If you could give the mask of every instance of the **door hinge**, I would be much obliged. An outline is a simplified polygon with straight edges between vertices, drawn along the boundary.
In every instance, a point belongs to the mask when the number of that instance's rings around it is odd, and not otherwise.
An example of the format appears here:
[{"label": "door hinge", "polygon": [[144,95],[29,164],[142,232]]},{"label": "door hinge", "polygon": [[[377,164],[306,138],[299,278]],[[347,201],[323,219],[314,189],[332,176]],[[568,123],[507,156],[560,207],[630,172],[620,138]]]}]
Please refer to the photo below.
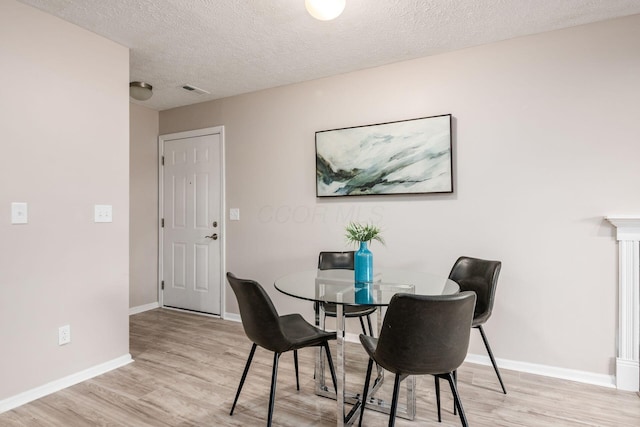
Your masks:
[{"label": "door hinge", "polygon": [[161,281],[161,290],[164,290],[165,284],[164,286],[164,281]]},{"label": "door hinge", "polygon": [[164,154],[161,158],[161,165],[163,165],[164,167],[165,163],[165,157]]},{"label": "door hinge", "polygon": [[161,228],[164,228],[164,218],[162,218],[161,221]]}]

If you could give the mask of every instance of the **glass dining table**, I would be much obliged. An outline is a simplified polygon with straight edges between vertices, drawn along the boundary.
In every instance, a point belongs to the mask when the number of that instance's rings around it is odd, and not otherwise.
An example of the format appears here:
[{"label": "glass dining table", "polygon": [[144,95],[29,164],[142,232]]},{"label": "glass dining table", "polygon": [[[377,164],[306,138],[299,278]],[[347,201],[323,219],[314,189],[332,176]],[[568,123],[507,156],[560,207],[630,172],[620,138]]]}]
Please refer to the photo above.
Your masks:
[{"label": "glass dining table", "polygon": [[[316,362],[316,393],[326,397],[335,398],[337,403],[337,426],[351,425],[357,417],[363,403],[359,398],[360,394],[345,390],[345,321],[344,306],[371,305],[382,308],[388,306],[391,299],[396,293],[409,293],[423,295],[445,295],[459,292],[459,285],[448,278],[417,271],[385,269],[376,271],[373,282],[366,284],[354,283],[354,270],[310,270],[292,273],[277,279],[274,284],[277,290],[292,297],[317,303],[336,303],[336,332],[337,336],[335,364],[337,380],[337,390],[333,391],[326,385],[323,350],[319,350]],[[405,380],[407,389],[407,405],[398,405],[397,415],[409,419],[415,418],[415,378],[411,376]],[[366,403],[368,409],[389,413],[390,405],[382,399],[373,396],[384,380],[382,368],[378,367],[378,376],[367,395],[371,396]],[[320,328],[324,328],[324,316],[316,310],[316,323]],[[382,322],[382,309],[377,309],[377,324],[380,329]],[[353,405],[347,414],[345,404]]]}]

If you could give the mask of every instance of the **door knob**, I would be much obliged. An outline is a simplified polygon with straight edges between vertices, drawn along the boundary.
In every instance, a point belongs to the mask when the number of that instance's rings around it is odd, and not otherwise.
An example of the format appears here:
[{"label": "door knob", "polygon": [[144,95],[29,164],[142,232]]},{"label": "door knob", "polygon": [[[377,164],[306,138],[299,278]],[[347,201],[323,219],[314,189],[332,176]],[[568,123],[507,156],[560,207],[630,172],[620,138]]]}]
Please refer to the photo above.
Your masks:
[{"label": "door knob", "polygon": [[205,236],[205,238],[209,238],[213,240],[217,240],[218,239],[218,235],[215,233],[210,236]]}]

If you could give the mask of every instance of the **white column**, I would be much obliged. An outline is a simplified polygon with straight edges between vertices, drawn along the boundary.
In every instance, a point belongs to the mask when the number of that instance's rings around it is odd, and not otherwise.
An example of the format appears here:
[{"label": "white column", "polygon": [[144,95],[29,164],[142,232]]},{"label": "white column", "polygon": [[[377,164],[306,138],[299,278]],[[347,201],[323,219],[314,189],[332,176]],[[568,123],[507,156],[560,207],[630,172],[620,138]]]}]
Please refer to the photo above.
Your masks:
[{"label": "white column", "polygon": [[617,228],[617,239],[619,243],[619,306],[618,347],[616,363],[616,377],[617,389],[635,391],[640,391],[640,216],[609,216],[605,218]]}]

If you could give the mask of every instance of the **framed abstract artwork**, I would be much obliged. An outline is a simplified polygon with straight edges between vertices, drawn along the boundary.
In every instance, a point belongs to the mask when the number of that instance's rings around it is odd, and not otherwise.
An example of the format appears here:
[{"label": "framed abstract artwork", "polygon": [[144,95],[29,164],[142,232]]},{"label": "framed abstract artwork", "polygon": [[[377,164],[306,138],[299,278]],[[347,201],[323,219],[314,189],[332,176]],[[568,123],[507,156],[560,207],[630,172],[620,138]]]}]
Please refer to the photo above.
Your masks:
[{"label": "framed abstract artwork", "polygon": [[316,150],[316,197],[404,194],[453,193],[451,114],[443,115],[385,123],[330,130],[318,131],[315,136]]}]

